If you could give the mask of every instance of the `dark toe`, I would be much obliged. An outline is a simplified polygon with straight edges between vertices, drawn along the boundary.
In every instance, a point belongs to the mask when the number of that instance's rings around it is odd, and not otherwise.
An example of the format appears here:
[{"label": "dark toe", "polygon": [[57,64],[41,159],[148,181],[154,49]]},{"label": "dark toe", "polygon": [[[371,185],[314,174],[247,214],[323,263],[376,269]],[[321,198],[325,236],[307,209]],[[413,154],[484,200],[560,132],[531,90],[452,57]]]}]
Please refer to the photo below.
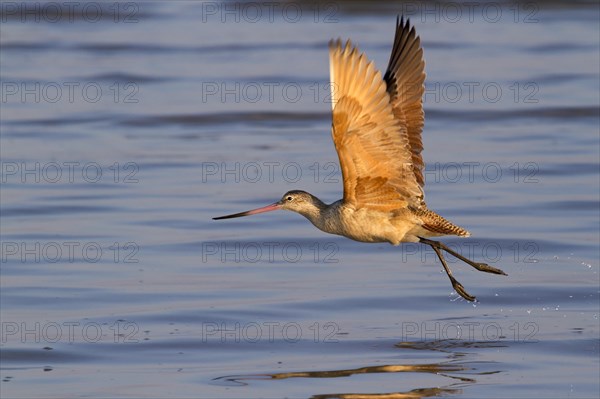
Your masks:
[{"label": "dark toe", "polygon": [[481,263],[477,263],[478,267],[477,268],[478,270],[490,273],[502,275],[507,275],[503,270],[487,265],[489,264]]},{"label": "dark toe", "polygon": [[456,279],[452,278],[451,279],[452,285],[455,291],[462,297],[468,301],[472,302],[476,301],[476,297],[469,294],[462,285],[462,284],[457,281]]}]

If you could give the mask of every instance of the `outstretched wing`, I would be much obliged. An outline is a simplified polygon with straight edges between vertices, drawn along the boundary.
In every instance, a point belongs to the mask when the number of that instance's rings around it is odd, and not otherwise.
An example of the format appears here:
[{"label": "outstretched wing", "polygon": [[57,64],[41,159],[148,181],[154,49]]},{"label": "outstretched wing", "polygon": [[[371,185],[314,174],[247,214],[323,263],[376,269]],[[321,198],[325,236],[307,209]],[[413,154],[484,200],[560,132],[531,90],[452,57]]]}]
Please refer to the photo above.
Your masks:
[{"label": "outstretched wing", "polygon": [[406,124],[395,116],[386,83],[371,62],[348,41],[344,47],[339,39],[330,43],[330,69],[333,113],[332,136],[339,157],[344,183],[344,202],[358,208],[366,207],[384,211],[389,211],[410,206],[417,208],[423,206],[423,191],[413,171],[413,157]]},{"label": "outstretched wing", "polygon": [[398,18],[393,47],[388,67],[384,76],[394,115],[406,128],[409,145],[411,151],[414,175],[417,181],[422,187],[425,183],[423,173],[425,165],[421,155],[423,148],[421,135],[424,124],[424,115],[422,100],[425,88],[424,84],[425,78],[425,63],[419,37],[416,33],[414,27],[410,27],[410,21]]}]

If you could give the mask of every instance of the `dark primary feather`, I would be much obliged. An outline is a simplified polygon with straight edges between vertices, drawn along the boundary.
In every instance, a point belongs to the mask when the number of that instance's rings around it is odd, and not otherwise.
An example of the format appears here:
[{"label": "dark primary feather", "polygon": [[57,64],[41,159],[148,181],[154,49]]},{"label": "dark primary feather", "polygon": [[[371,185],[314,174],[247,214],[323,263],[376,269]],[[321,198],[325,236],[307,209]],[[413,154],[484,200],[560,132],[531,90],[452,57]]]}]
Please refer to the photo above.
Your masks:
[{"label": "dark primary feather", "polygon": [[421,134],[424,124],[424,114],[422,104],[422,100],[424,92],[425,70],[425,63],[419,37],[414,28],[410,26],[410,20],[397,19],[395,38],[387,70],[384,77],[395,117],[406,127],[408,140],[412,155],[413,172],[418,183],[423,186],[425,182],[423,174],[424,164],[421,154],[423,149]]}]

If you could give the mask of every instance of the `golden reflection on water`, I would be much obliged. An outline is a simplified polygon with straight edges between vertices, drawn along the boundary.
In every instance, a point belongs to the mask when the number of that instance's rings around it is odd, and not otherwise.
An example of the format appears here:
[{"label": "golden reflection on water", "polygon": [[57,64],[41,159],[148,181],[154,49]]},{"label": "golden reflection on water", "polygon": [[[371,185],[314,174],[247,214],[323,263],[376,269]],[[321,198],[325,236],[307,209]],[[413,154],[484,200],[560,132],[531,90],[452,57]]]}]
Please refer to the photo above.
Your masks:
[{"label": "golden reflection on water", "polygon": [[[399,373],[403,372],[428,373],[446,376],[450,378],[457,379],[464,383],[475,383],[473,379],[449,375],[449,373],[471,370],[467,367],[459,364],[444,363],[446,364],[438,364],[390,365],[365,367],[353,369],[318,371],[289,372],[269,374],[239,375],[225,376],[214,379],[237,385],[247,385],[249,381],[255,380],[301,378],[334,378],[351,376],[356,374],[379,373]],[[351,399],[366,398],[393,399],[405,398],[407,399],[433,397],[442,394],[457,394],[463,391],[460,389],[450,387],[444,388],[431,387],[416,389],[404,392],[374,393],[370,394],[362,393],[342,393],[314,395],[310,398],[316,399],[337,398]]]},{"label": "golden reflection on water", "polygon": [[[298,372],[279,373],[270,375],[272,379],[301,378],[328,378],[345,377],[357,374],[376,373],[396,373],[405,372],[430,373],[444,375],[447,373],[468,370],[465,366],[457,364],[418,364],[414,365],[395,365],[373,366],[353,369],[324,371]],[[451,378],[458,378],[462,381],[470,382],[475,380],[449,376]]]},{"label": "golden reflection on water", "polygon": [[374,393],[339,393],[317,394],[310,397],[314,399],[412,399],[461,394],[464,387],[478,382],[473,376],[496,374],[501,371],[477,370],[476,365],[481,362],[465,362],[465,358],[469,353],[460,349],[500,347],[507,346],[499,342],[474,342],[458,340],[440,340],[438,341],[406,342],[397,343],[393,347],[401,349],[426,350],[447,353],[445,361],[437,363],[413,364],[397,364],[378,366],[370,366],[351,369],[307,371],[296,371],[292,372],[239,375],[232,375],[215,378],[216,381],[237,385],[248,385],[251,380],[279,380],[295,378],[331,378],[348,377],[359,374],[380,373],[417,373],[434,374],[454,380],[446,386],[439,387],[426,387],[400,392]]},{"label": "golden reflection on water", "polygon": [[459,389],[429,388],[425,388],[423,389],[417,389],[406,392],[396,392],[375,394],[355,393],[330,394],[320,395],[313,395],[310,399],[415,399],[439,396],[443,394],[447,395],[454,394],[459,394],[463,391]]}]

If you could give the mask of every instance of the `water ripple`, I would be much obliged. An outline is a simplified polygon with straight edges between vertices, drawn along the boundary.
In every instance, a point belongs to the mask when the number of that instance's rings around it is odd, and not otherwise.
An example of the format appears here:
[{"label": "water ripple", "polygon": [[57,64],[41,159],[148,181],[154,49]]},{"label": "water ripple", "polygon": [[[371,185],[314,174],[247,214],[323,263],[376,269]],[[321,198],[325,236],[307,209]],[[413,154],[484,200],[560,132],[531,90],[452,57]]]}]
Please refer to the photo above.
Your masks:
[{"label": "water ripple", "polygon": [[115,212],[121,210],[121,208],[105,206],[66,205],[61,205],[51,206],[46,205],[42,206],[12,207],[3,207],[2,212],[2,218],[11,217],[36,216],[59,215],[67,214],[90,213]]}]

